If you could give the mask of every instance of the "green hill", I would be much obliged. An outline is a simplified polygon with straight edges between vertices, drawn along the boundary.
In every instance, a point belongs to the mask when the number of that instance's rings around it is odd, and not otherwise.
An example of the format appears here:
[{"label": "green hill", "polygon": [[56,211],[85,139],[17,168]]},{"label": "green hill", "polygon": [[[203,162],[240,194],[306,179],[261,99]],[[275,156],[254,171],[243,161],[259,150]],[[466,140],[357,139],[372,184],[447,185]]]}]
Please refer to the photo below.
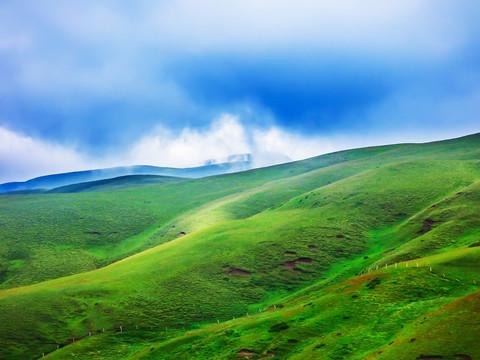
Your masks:
[{"label": "green hill", "polygon": [[[294,163],[240,173],[138,188],[111,192],[56,194],[4,195],[0,197],[0,223],[2,230],[0,241],[0,287],[11,287],[24,285],[98,268],[138,252],[178,237],[181,232],[190,232],[184,227],[177,228],[173,221],[183,214],[189,215],[207,203],[225,198],[225,202],[229,201],[228,196],[236,195],[248,190],[253,190],[273,181],[306,173],[314,169],[330,167],[348,160],[367,156],[377,150],[367,150],[338,153]],[[288,199],[291,191],[287,190],[283,195],[265,190],[263,201],[257,195],[258,203],[246,204],[247,213],[258,212],[276,204],[277,199]],[[334,179],[345,175],[339,172],[330,176]],[[317,185],[311,182],[305,186],[314,189]],[[195,227],[201,226],[201,222],[195,221]],[[208,214],[208,219],[214,219]]]},{"label": "green hill", "polygon": [[[4,288],[0,295],[0,343],[3,359],[36,358],[43,354],[52,359],[173,359],[188,358],[211,359],[258,359],[267,357],[301,359],[477,359],[480,355],[477,345],[480,273],[480,135],[422,145],[408,144],[346,151],[279,166],[240,173],[120,191],[73,194],[8,195],[0,198],[3,234]],[[93,261],[88,266],[76,265],[84,260]]]},{"label": "green hill", "polygon": [[80,183],[58,187],[47,191],[49,193],[67,193],[90,192],[115,191],[151,185],[168,184],[183,181],[183,178],[165,176],[151,175],[127,175],[113,178]]}]

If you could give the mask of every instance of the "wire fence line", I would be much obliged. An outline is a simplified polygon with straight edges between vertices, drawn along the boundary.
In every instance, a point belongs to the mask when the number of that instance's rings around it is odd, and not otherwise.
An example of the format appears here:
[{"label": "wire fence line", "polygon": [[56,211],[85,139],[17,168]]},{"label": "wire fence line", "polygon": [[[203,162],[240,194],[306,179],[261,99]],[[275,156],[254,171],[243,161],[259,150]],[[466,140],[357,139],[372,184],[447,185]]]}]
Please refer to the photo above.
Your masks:
[{"label": "wire fence line", "polygon": [[[201,325],[198,322],[180,326],[177,325],[168,327],[168,325],[157,326],[147,325],[149,326],[129,325],[126,326],[120,325],[109,328],[104,328],[91,331],[82,336],[70,339],[62,344],[51,344],[55,346],[50,351],[44,352],[38,357],[35,359],[40,359],[53,352],[59,349],[72,344],[83,339],[102,334],[109,333],[118,333],[129,332],[133,330],[138,331],[152,331],[179,332],[183,332],[187,330],[193,331],[191,330],[201,329],[202,327],[206,328],[237,319],[233,314],[231,319],[220,321],[220,319],[216,319],[216,322],[210,323],[205,323]],[[474,278],[468,281],[463,281],[455,277],[449,277],[443,272],[437,272],[429,265],[413,260],[414,261],[397,262],[390,264],[372,266],[367,268],[356,274],[356,276],[361,276],[376,271],[386,269],[426,269],[434,275],[439,276],[447,280],[467,284],[479,286],[480,284],[480,278],[478,283]],[[244,317],[248,317],[257,315],[257,313],[250,314],[248,311]],[[277,310],[277,306],[274,305],[265,310]],[[262,309],[258,309],[258,314],[262,314]]]},{"label": "wire fence line", "polygon": [[466,284],[476,285],[480,285],[480,278],[478,284],[475,279],[472,278],[468,280],[461,280],[456,277],[450,277],[445,274],[445,272],[436,272],[431,265],[414,260],[399,262],[395,262],[390,264],[378,265],[367,267],[355,275],[359,276],[383,269],[427,269],[431,273],[435,275],[440,276],[448,280]]},{"label": "wire fence line", "polygon": [[215,322],[204,323],[194,322],[183,325],[156,325],[158,326],[146,325],[143,326],[138,324],[134,325],[118,325],[108,328],[102,327],[102,329],[92,330],[82,336],[73,337],[62,343],[61,344],[51,343],[52,347],[51,350],[44,352],[39,356],[34,359],[41,359],[50,354],[60,349],[84,339],[97,335],[121,333],[130,333],[133,331],[151,331],[156,332],[175,333],[175,334],[184,332],[198,330],[211,327],[241,318],[250,317],[257,315],[269,310],[276,310],[278,306],[274,305],[263,310],[258,308],[258,312],[251,313],[247,312],[245,316],[237,317],[233,314],[231,318],[224,320],[216,319]]}]

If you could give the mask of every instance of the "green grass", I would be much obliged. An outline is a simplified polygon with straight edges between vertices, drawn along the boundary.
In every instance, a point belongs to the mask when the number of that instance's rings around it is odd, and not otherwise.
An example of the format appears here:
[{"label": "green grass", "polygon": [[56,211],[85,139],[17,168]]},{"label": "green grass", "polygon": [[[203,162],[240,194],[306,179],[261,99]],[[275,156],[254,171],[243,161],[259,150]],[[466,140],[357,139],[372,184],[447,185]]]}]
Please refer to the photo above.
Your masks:
[{"label": "green grass", "polygon": [[[30,284],[72,274],[95,269],[145,249],[178,237],[182,230],[173,228],[169,223],[182,214],[217,199],[261,186],[269,181],[284,177],[293,176],[310,170],[315,162],[320,168],[324,164],[335,163],[339,159],[311,159],[289,167],[281,166],[277,169],[267,168],[246,173],[186,181],[179,183],[143,187],[124,191],[66,194],[7,195],[0,196],[0,226],[2,230],[0,253],[0,283],[4,288]],[[154,237],[148,236],[157,232],[161,232]]]},{"label": "green grass", "polygon": [[[475,359],[477,355],[475,319],[460,314],[474,305],[478,307],[480,293],[464,296],[480,289],[472,283],[465,284],[443,278],[424,267],[382,270],[320,289],[310,289],[309,294],[299,293],[293,294],[289,300],[275,305],[265,303],[263,312],[224,322],[195,328],[164,331],[164,327],[155,325],[152,330],[145,325],[138,330],[133,327],[126,328],[125,332],[91,338],[53,353],[49,357],[53,359],[69,358],[72,354],[85,353],[93,360],[115,352],[115,356],[136,359],[167,359],[190,358],[206,359],[245,358],[237,353],[247,349],[254,360],[274,353],[278,358],[309,359],[360,359],[364,358],[413,359],[434,349],[433,354],[453,355],[457,353],[468,354]],[[426,323],[433,328],[437,326],[450,337],[448,342],[436,343],[434,337],[424,342],[421,336],[429,333],[420,328]],[[470,270],[478,275],[480,251],[466,251],[478,261]],[[436,268],[445,260],[438,257],[426,261]],[[448,261],[461,260],[463,253],[448,254]],[[467,309],[458,309],[465,298],[471,303]],[[410,342],[413,338],[420,341],[412,346]],[[389,354],[379,357],[378,350]],[[458,311],[460,316],[451,321]],[[444,314],[444,307],[451,310]]]},{"label": "green grass", "polygon": [[187,180],[182,178],[166,176],[148,175],[128,175],[109,179],[98,180],[63,186],[52,189],[45,192],[52,193],[67,193],[90,192],[98,192],[122,190],[150,185],[166,184],[179,182]]},{"label": "green grass", "polygon": [[[480,242],[480,162],[480,136],[476,136],[425,145],[400,145],[353,150],[284,165],[235,174],[120,191],[73,194],[12,195],[0,197],[2,244],[3,285],[12,288],[0,290],[0,321],[0,348],[5,359],[34,358],[62,346],[46,358],[135,358],[170,359],[187,358],[212,359],[260,358],[274,353],[277,358],[336,359],[386,358],[390,341],[404,358],[426,355],[424,341],[403,341],[423,330],[422,315],[439,321],[452,313],[441,308],[454,302],[452,309],[475,306],[479,269],[480,247],[471,245]],[[461,318],[455,332],[459,346],[451,350],[447,342],[437,341],[436,350],[451,358],[455,351],[475,357],[467,317]],[[253,354],[238,354],[242,349]],[[188,235],[177,238],[182,230]]]}]

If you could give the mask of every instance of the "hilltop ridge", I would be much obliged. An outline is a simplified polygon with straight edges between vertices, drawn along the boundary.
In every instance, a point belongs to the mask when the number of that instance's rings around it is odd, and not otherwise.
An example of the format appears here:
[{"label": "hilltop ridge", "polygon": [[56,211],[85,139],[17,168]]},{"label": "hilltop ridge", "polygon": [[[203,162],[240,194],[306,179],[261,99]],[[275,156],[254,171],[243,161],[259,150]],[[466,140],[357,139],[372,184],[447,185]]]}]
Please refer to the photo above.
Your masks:
[{"label": "hilltop ridge", "polygon": [[215,175],[247,170],[252,167],[252,161],[250,157],[232,158],[231,161],[220,163],[210,163],[203,166],[187,168],[182,168],[160,167],[144,165],[138,165],[117,167],[102,169],[88,170],[49,175],[37,177],[24,182],[12,182],[0,184],[0,193],[40,190],[49,190],[60,187],[79,183],[103,180],[124,176],[135,175],[152,175],[185,178],[198,178]]}]

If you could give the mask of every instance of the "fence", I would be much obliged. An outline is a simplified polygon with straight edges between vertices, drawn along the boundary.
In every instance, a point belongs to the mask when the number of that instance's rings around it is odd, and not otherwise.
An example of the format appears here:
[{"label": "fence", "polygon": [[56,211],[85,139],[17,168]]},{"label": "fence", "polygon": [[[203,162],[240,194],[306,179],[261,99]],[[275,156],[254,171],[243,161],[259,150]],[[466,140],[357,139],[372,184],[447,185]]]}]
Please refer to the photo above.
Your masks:
[{"label": "fence", "polygon": [[[461,280],[456,277],[450,277],[443,272],[435,272],[432,266],[413,260],[415,261],[408,261],[382,265],[377,265],[374,267],[369,267],[356,274],[357,277],[375,271],[385,269],[398,269],[407,268],[414,269],[427,268],[429,272],[442,277],[450,281],[455,281],[460,283],[478,285],[476,279],[465,280]],[[65,346],[69,345],[77,341],[96,335],[94,334],[114,333],[118,332],[122,333],[128,331],[135,330],[139,330],[143,331],[147,330],[156,331],[163,331],[168,332],[169,330],[168,325],[164,325],[155,327],[150,325],[149,326],[139,327],[139,325],[132,325],[125,327],[122,325],[121,325],[107,329],[103,328],[95,331],[94,332],[90,331],[82,337],[73,338],[63,344],[55,344],[51,351],[45,352],[40,357],[36,358],[39,359]],[[188,329],[183,325],[181,330],[177,327],[170,328],[170,331],[184,331]],[[217,319],[215,323],[211,323],[203,324],[204,327],[208,326],[212,326],[220,324],[220,319]],[[258,315],[256,314],[251,314],[247,312],[245,316],[248,317]],[[225,322],[237,319],[232,314],[232,318],[222,322]],[[197,330],[203,327],[197,322]],[[195,330],[190,323],[189,330]],[[257,313],[261,314],[263,310],[259,309]],[[273,309],[277,309],[276,305],[273,305]]]}]

